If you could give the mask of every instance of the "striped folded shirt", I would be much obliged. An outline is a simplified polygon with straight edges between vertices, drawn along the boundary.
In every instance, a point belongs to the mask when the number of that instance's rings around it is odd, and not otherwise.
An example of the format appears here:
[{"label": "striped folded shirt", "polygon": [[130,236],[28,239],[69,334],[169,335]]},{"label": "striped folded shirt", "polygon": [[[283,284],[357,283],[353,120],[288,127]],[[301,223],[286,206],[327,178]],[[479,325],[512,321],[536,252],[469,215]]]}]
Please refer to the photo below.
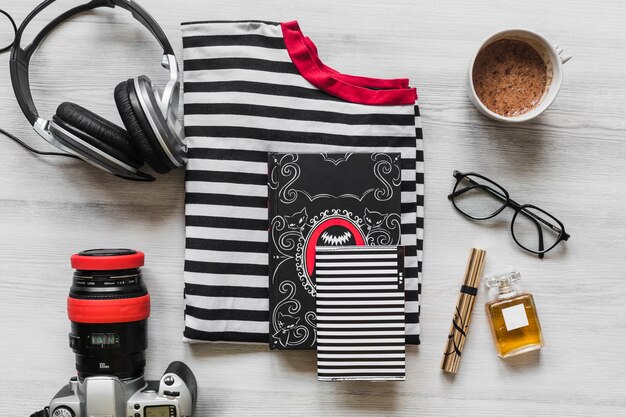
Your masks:
[{"label": "striped folded shirt", "polygon": [[302,34],[296,22],[278,23],[252,21],[183,23],[184,87],[184,118],[189,160],[186,170],[185,335],[185,341],[268,342],[268,221],[267,152],[292,153],[396,152],[401,154],[401,243],[405,247],[406,343],[419,344],[419,318],[423,225],[423,163],[422,138],[415,89],[408,87],[408,79],[378,79],[342,74],[322,64],[311,40]]}]

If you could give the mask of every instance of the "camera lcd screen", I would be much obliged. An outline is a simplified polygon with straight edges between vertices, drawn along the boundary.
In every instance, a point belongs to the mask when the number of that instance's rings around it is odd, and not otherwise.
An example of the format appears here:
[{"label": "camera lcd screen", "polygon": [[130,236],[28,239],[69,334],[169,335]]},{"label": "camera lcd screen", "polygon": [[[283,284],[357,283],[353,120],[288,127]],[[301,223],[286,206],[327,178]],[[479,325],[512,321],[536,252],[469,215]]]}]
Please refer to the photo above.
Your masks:
[{"label": "camera lcd screen", "polygon": [[115,346],[119,345],[119,335],[116,333],[93,333],[89,335],[90,344],[93,346]]},{"label": "camera lcd screen", "polygon": [[170,407],[169,405],[165,405],[163,406],[148,406],[144,408],[144,417],[170,417]]}]

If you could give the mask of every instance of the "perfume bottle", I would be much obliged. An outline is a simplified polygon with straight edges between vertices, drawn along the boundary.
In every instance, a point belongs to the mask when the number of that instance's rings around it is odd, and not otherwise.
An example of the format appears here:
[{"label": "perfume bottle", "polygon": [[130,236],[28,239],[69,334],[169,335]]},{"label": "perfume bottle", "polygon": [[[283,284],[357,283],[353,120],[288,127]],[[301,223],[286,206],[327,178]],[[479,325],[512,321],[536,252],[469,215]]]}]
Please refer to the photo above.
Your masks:
[{"label": "perfume bottle", "polygon": [[517,282],[521,277],[520,272],[511,272],[506,274],[487,278],[485,282],[491,293],[498,293],[496,299],[487,303],[485,306],[498,356],[505,358],[532,351],[542,348],[544,344],[540,323],[538,318],[533,296],[528,293],[520,292]]}]

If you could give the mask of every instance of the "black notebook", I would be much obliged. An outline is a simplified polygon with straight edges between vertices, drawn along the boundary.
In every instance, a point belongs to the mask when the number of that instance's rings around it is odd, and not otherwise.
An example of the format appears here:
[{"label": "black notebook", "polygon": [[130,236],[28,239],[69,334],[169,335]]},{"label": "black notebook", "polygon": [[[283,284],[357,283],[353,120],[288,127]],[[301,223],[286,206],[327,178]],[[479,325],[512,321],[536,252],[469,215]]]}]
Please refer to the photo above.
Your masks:
[{"label": "black notebook", "polygon": [[316,302],[315,264],[316,246],[331,246],[399,245],[401,241],[401,170],[399,153],[295,154],[270,153],[268,157],[269,227],[269,329],[271,349],[314,349],[316,344]]}]

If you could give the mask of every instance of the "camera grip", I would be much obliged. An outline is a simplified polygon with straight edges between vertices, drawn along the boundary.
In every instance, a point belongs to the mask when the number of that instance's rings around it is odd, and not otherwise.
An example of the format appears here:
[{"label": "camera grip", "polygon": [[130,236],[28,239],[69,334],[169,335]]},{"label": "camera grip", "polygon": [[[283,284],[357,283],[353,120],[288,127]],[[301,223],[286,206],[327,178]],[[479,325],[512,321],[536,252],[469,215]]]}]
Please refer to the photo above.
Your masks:
[{"label": "camera grip", "polygon": [[195,409],[197,398],[197,384],[196,379],[193,373],[189,367],[184,363],[180,361],[173,361],[167,368],[164,374],[171,373],[175,374],[181,378],[189,390],[191,394],[192,400],[192,405]]},{"label": "camera grip", "polygon": [[29,417],[49,417],[49,409],[50,408],[46,407],[45,408],[30,415],[32,416]]}]

